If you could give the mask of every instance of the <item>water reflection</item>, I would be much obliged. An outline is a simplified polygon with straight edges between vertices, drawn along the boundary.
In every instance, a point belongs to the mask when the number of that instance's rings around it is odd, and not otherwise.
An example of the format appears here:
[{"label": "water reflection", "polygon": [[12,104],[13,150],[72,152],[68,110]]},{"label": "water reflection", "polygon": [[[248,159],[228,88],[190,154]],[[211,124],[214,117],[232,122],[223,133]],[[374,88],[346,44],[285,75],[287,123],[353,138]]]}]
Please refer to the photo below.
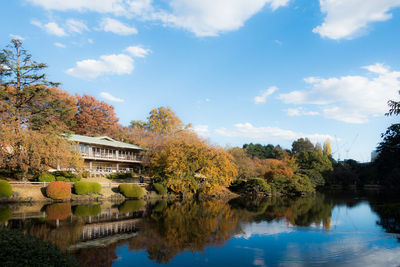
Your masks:
[{"label": "water reflection", "polygon": [[[133,260],[142,264],[170,264],[196,261],[196,265],[211,265],[213,252],[229,249],[236,252],[232,255],[215,255],[215,257],[232,257],[233,265],[265,265],[275,264],[290,265],[295,263],[322,264],[333,263],[350,264],[352,255],[357,254],[360,263],[369,257],[380,255],[385,251],[392,255],[391,260],[399,260],[395,252],[400,250],[400,242],[391,243],[398,235],[382,236],[383,232],[394,234],[400,233],[400,202],[393,201],[376,194],[359,196],[352,194],[338,195],[318,194],[312,197],[293,199],[287,198],[245,199],[235,199],[228,202],[218,200],[198,202],[194,201],[175,202],[159,201],[146,203],[140,200],[130,200],[123,203],[86,203],[82,205],[67,203],[57,203],[49,205],[12,205],[0,207],[0,223],[3,227],[19,229],[24,232],[55,244],[61,249],[73,254],[82,266],[97,266],[126,265]],[[248,257],[245,251],[254,251],[253,259]],[[213,262],[220,262],[223,258],[216,258]]]}]

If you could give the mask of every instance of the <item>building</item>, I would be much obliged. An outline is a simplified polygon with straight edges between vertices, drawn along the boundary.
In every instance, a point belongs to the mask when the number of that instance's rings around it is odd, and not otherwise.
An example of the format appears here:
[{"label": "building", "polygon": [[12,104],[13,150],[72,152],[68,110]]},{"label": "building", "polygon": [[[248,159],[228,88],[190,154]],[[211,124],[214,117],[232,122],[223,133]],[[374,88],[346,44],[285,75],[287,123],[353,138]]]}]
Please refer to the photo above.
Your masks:
[{"label": "building", "polygon": [[141,173],[143,161],[143,153],[146,149],[140,147],[135,145],[117,141],[107,136],[93,137],[73,134],[68,136],[69,140],[74,142],[77,144],[76,148],[80,153],[84,160],[84,168],[92,173],[120,173],[133,171]]}]

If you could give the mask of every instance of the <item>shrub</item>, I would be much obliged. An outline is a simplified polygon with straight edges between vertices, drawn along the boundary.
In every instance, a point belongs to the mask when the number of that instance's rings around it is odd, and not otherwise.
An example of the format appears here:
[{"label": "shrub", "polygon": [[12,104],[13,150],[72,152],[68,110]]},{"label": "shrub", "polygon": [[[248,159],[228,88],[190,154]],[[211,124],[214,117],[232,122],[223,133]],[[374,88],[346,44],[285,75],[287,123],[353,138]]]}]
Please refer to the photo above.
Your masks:
[{"label": "shrub", "polygon": [[90,172],[88,171],[83,171],[81,175],[83,178],[89,178],[90,176]]},{"label": "shrub", "polygon": [[141,187],[137,185],[127,184],[123,184],[119,185],[119,187],[120,192],[126,197],[131,198],[139,198],[143,195],[143,191]]},{"label": "shrub", "polygon": [[66,266],[64,267],[78,266],[78,264],[69,256],[60,251],[55,245],[41,240],[37,238],[22,233],[16,230],[12,230],[0,229],[0,245],[1,249],[0,251],[1,265],[4,266]]},{"label": "shrub", "polygon": [[48,205],[45,210],[47,215],[49,219],[56,220],[63,220],[67,218],[71,213],[71,204],[69,203],[56,203],[54,204]]},{"label": "shrub", "polygon": [[259,193],[271,193],[271,188],[270,186],[264,179],[260,178],[251,178],[247,180],[246,185],[246,191],[247,191],[258,194]]},{"label": "shrub", "polygon": [[158,183],[154,183],[153,186],[154,190],[160,195],[165,195],[167,194],[167,190],[165,186],[162,184]]},{"label": "shrub", "polygon": [[12,210],[8,207],[0,207],[0,223],[3,223],[7,221],[11,218],[12,214]]},{"label": "shrub", "polygon": [[70,185],[65,182],[61,181],[55,181],[57,182],[52,182],[47,186],[46,191],[46,195],[51,198],[54,199],[58,200],[69,199],[71,198],[71,189]]},{"label": "shrub", "polygon": [[144,206],[144,201],[140,200],[127,200],[120,206],[118,208],[121,213],[126,213],[135,212],[139,210]]},{"label": "shrub", "polygon": [[56,176],[60,176],[64,177],[68,179],[73,179],[80,180],[80,178],[81,178],[79,174],[74,173],[70,171],[58,171],[54,172],[55,177]]},{"label": "shrub", "polygon": [[77,216],[82,217],[95,216],[101,213],[101,209],[100,205],[79,205],[74,208],[74,215]]},{"label": "shrub", "polygon": [[60,181],[69,182],[69,179],[66,178],[62,176],[57,176],[56,179],[56,181]]},{"label": "shrub", "polygon": [[243,189],[244,189],[246,183],[245,180],[241,179],[236,179],[231,185],[229,188],[231,190],[235,192],[239,191]]},{"label": "shrub", "polygon": [[8,182],[4,180],[0,180],[0,197],[6,196],[4,197],[10,197],[12,194],[12,187]]},{"label": "shrub", "polygon": [[49,173],[43,173],[38,176],[38,181],[41,182],[54,182],[55,180],[55,179],[54,175],[53,175]]},{"label": "shrub", "polygon": [[101,192],[102,187],[99,183],[95,182],[75,182],[74,185],[74,189],[76,194],[80,195],[84,195],[94,193],[96,194]]}]

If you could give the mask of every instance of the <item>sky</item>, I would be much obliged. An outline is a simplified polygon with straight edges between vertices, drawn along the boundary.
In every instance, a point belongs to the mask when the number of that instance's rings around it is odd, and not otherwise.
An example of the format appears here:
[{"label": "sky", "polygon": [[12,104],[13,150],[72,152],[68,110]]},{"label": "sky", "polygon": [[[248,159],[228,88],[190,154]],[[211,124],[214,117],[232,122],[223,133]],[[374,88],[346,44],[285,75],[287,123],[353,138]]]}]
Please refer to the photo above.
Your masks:
[{"label": "sky", "polygon": [[162,106],[170,106],[185,123],[192,123],[195,131],[212,143],[223,146],[240,146],[245,143],[278,144],[285,148],[291,148],[291,143],[301,137],[308,137],[311,141],[323,143],[329,137],[335,159],[352,158],[366,163],[381,139],[381,133],[399,118],[383,116],[388,111],[387,100],[399,100],[400,80],[400,0],[144,0],[2,0],[2,15],[0,19],[0,47],[4,48],[13,39],[20,39],[36,61],[48,63],[48,80],[60,82],[62,88],[72,94],[89,94],[114,106],[121,124],[128,125],[131,120],[145,120],[150,110]]}]

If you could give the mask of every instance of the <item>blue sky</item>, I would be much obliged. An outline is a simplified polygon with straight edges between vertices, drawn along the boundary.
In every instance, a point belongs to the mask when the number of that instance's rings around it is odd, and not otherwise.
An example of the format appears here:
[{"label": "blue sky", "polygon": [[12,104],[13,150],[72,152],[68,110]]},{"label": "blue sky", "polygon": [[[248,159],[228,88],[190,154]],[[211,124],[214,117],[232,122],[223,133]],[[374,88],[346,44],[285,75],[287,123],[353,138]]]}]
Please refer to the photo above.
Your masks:
[{"label": "blue sky", "polygon": [[371,152],[380,140],[380,134],[397,119],[384,117],[389,99],[399,100],[400,80],[400,0],[311,0],[172,0],[168,1],[142,0],[18,0],[3,2],[0,33],[1,47],[5,47],[13,37],[23,39],[24,46],[33,54],[35,59],[49,65],[47,72],[50,80],[62,83],[62,88],[73,94],[90,94],[113,105],[122,124],[128,125],[130,120],[145,119],[150,109],[161,106],[170,106],[187,123],[191,122],[197,132],[216,144],[237,146],[250,142],[279,144],[289,149],[292,141],[303,136],[322,143],[330,137],[335,158],[354,158],[360,161],[369,161]]}]

